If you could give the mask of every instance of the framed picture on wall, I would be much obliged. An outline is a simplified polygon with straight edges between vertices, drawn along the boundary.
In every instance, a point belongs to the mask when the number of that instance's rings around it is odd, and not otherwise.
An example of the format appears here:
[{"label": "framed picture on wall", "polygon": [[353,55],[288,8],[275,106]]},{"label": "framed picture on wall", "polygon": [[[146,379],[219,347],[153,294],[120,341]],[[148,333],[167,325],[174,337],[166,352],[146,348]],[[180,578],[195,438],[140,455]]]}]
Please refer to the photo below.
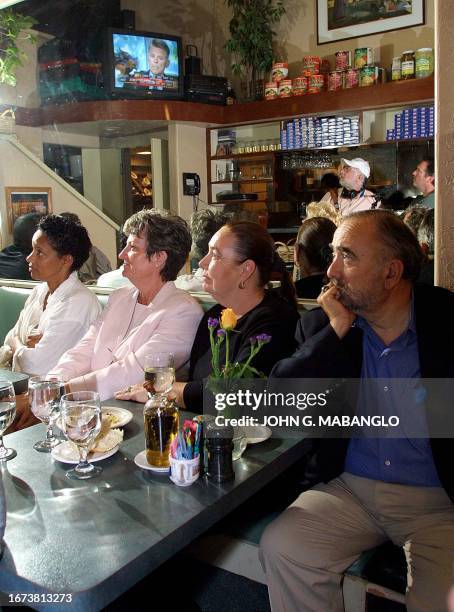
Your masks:
[{"label": "framed picture on wall", "polygon": [[424,24],[424,0],[317,0],[317,37],[318,45],[351,38],[355,38],[388,31],[417,26]]},{"label": "framed picture on wall", "polygon": [[51,188],[44,187],[5,187],[6,203],[8,218],[8,227],[11,234],[14,224],[17,218],[25,214],[34,212],[42,214],[52,213]]}]

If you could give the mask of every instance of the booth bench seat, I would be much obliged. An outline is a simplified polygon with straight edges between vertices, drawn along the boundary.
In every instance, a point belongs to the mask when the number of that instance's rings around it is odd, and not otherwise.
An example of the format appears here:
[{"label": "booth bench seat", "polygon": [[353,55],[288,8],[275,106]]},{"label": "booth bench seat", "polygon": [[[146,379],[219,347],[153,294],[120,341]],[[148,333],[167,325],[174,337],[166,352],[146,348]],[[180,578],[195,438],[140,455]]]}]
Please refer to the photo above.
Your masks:
[{"label": "booth bench seat", "polygon": [[[5,337],[8,332],[15,324],[23,307],[25,302],[36,283],[24,281],[8,281],[3,279],[0,284],[0,346],[2,345]],[[103,307],[106,305],[109,295],[114,290],[93,286],[87,287],[94,292]],[[199,293],[192,293],[205,311],[214,305],[214,300],[209,294],[201,292]],[[298,308],[300,313],[316,306],[316,300],[298,300]]]}]

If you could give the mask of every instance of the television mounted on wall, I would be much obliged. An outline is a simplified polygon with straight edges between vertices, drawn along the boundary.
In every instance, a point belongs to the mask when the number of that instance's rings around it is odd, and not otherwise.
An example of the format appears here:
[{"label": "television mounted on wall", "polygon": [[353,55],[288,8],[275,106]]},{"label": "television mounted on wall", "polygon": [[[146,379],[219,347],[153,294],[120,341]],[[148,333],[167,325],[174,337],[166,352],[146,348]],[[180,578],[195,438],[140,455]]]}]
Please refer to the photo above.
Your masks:
[{"label": "television mounted on wall", "polygon": [[103,64],[105,84],[109,97],[118,98],[164,98],[179,99],[183,98],[184,88],[182,49],[182,42],[180,37],[171,35],[125,29],[107,28],[107,43],[105,47],[106,53]]}]

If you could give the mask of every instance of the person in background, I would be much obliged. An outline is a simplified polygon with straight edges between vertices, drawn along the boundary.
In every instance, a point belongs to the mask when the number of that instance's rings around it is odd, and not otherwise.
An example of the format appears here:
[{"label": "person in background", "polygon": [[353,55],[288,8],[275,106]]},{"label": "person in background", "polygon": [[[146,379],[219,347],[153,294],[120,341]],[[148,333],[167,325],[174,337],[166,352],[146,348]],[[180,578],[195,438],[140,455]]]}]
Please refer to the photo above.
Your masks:
[{"label": "person in background", "polygon": [[[362,158],[348,159],[342,158],[339,173],[339,180],[342,188],[338,193],[338,201],[335,205],[342,217],[346,216],[352,213],[364,210],[379,208],[381,204],[379,197],[365,187],[366,180],[370,177],[370,166],[368,162]],[[331,194],[329,192],[320,200],[330,202],[334,204]]]},{"label": "person in background", "polygon": [[[453,583],[454,541],[454,473],[452,469],[452,440],[447,420],[452,413],[452,400],[442,381],[454,378],[453,323],[454,295],[445,289],[416,283],[422,259],[421,249],[415,236],[397,216],[387,211],[362,211],[342,221],[333,238],[334,259],[327,273],[331,281],[318,300],[321,307],[304,314],[298,326],[299,348],[293,356],[277,363],[269,378],[335,379],[327,407],[330,414],[363,416],[371,413],[386,418],[394,414],[398,420],[393,436],[367,427],[351,437],[346,429],[314,441],[319,484],[299,496],[264,532],[261,543],[261,561],[266,573],[272,611],[314,610],[338,612],[344,609],[341,585],[344,571],[365,551],[389,540],[405,549],[409,577],[406,595],[407,611],[445,611],[447,592]],[[391,379],[411,380],[411,392],[404,393],[398,381],[391,383]],[[353,390],[354,379],[361,379],[361,384]],[[429,384],[428,379],[436,379],[436,384]]]},{"label": "person in background", "polygon": [[83,336],[101,311],[101,307],[95,295],[78,280],[77,272],[89,255],[91,243],[85,228],[72,220],[58,215],[48,215],[40,220],[32,241],[32,250],[27,259],[32,279],[42,281],[32,291],[26,302],[15,326],[6,336],[4,346],[0,349],[2,365],[12,363],[12,369],[32,375],[44,374],[57,363],[63,353],[74,346]]},{"label": "person in background", "polygon": [[[277,360],[292,353],[295,345],[294,336],[296,324],[299,318],[296,307],[294,287],[289,274],[276,254],[274,243],[267,230],[257,223],[247,222],[231,222],[222,227],[210,240],[208,253],[199,263],[204,271],[203,288],[219,302],[206,312],[199,326],[191,351],[189,382],[175,382],[171,395],[180,406],[199,413],[203,404],[204,379],[212,373],[210,338],[208,319],[218,319],[223,308],[232,308],[238,318],[234,333],[230,335],[229,358],[231,362],[245,362],[250,353],[250,339],[261,334],[271,335],[271,339],[252,360],[250,365],[267,375]],[[146,401],[146,395],[143,386],[139,385],[131,390],[124,389],[115,396],[119,399]],[[267,286],[274,269],[279,272],[281,283],[280,291],[270,290]],[[225,341],[220,348],[220,364],[225,360]]]},{"label": "person in background", "polygon": [[29,213],[19,217],[15,222],[13,229],[13,244],[0,251],[0,277],[21,280],[31,280],[28,263],[26,259],[32,249],[32,239],[42,215],[37,213]]},{"label": "person in background", "polygon": [[182,369],[188,361],[196,330],[203,313],[201,307],[190,294],[175,287],[174,281],[178,272],[184,264],[191,248],[191,237],[186,222],[178,216],[162,216],[147,210],[143,210],[131,216],[124,224],[124,233],[128,236],[126,246],[118,255],[124,262],[123,274],[130,280],[133,286],[120,288],[111,294],[102,316],[98,318],[81,341],[73,348],[65,353],[50,373],[62,376],[69,391],[86,390],[98,391],[102,400],[111,398],[117,390],[143,381],[145,357],[155,352],[168,352],[173,354],[177,371]]},{"label": "person in background", "polygon": [[214,234],[227,222],[227,216],[219,212],[206,209],[193,214],[191,220],[192,247],[191,254],[191,260],[197,262],[197,268],[193,274],[183,274],[178,276],[175,281],[175,285],[179,288],[189,291],[203,291],[203,269],[198,265],[200,260],[207,254],[209,241]]},{"label": "person in background", "polygon": [[421,193],[414,200],[414,205],[422,206],[426,208],[434,208],[435,200],[435,170],[433,158],[425,158],[420,162],[412,173],[413,179],[413,186]]},{"label": "person in background", "polygon": [[331,242],[336,229],[336,225],[328,219],[323,217],[315,217],[304,220],[299,229],[294,249],[294,255],[295,265],[300,269],[300,279],[295,282],[296,293],[299,298],[314,299],[318,297],[325,282],[326,276],[326,271],[332,259]]},{"label": "person in background", "polygon": [[382,207],[391,210],[396,211],[403,211],[407,206],[407,199],[402,191],[396,190],[387,197],[385,201],[382,201]]},{"label": "person in background", "polygon": [[[132,287],[132,283],[123,274],[124,267],[123,264],[116,269],[105,273],[98,277],[96,282],[97,286],[102,287],[117,289],[124,286]],[[127,240],[127,236],[120,229],[119,237],[119,241],[120,251],[123,250],[126,245]]]},{"label": "person in background", "polygon": [[424,209],[425,213],[419,226],[417,234],[418,241],[425,256],[425,260],[422,266],[420,274],[418,278],[418,282],[434,285],[434,219],[435,213],[434,209]]},{"label": "person in background", "polygon": [[405,210],[402,218],[405,224],[411,229],[415,236],[417,236],[419,227],[422,220],[425,214],[427,209],[421,206],[414,206],[412,205]]},{"label": "person in background", "polygon": [[338,176],[334,173],[329,172],[323,175],[320,182],[321,189],[324,193],[324,196],[328,194],[331,196],[331,200],[335,207],[336,205],[337,207],[339,188],[340,190],[340,184]]},{"label": "person in background", "polygon": [[[92,245],[90,251],[89,257],[78,272],[80,281],[87,284],[93,284],[99,276],[112,270],[111,264],[105,254],[98,248],[94,245]],[[81,224],[81,220],[75,213],[69,212],[63,212],[60,216],[66,217],[77,223]]]}]

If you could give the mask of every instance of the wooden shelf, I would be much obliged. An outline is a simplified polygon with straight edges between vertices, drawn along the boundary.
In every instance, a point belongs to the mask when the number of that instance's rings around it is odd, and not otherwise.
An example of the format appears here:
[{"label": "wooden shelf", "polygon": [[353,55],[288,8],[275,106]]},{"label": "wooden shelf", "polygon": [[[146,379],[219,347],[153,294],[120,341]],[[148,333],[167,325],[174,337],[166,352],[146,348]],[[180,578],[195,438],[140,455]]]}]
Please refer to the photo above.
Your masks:
[{"label": "wooden shelf", "polygon": [[263,160],[269,160],[271,155],[279,151],[270,151],[268,152],[245,153],[243,154],[233,154],[226,156],[211,156],[211,161],[225,160],[240,159],[244,159],[248,161]]},{"label": "wooden shelf", "polygon": [[211,184],[227,184],[248,183],[253,183],[270,182],[274,181],[272,177],[262,177],[264,178],[249,179],[245,178],[236,180],[228,180],[212,181]]},{"label": "wooden shelf", "polygon": [[390,108],[394,106],[411,105],[433,102],[434,96],[434,76],[428,78],[385,83],[367,87],[339,90],[341,91],[292,97],[288,98],[233,105],[225,109],[224,122],[236,125],[243,123],[257,123],[268,120],[283,119],[301,115],[320,115],[330,113],[348,113],[352,111],[360,111],[377,109]]},{"label": "wooden shelf", "polygon": [[350,89],[274,100],[221,106],[183,101],[163,100],[101,100],[86,102],[76,102],[58,105],[47,105],[36,109],[16,108],[16,123],[20,125],[37,126],[56,124],[102,121],[163,121],[192,122],[204,125],[234,125],[284,119],[300,115],[311,115],[368,110],[397,106],[430,103],[434,100],[434,77],[407,81],[391,82],[368,87]]}]

